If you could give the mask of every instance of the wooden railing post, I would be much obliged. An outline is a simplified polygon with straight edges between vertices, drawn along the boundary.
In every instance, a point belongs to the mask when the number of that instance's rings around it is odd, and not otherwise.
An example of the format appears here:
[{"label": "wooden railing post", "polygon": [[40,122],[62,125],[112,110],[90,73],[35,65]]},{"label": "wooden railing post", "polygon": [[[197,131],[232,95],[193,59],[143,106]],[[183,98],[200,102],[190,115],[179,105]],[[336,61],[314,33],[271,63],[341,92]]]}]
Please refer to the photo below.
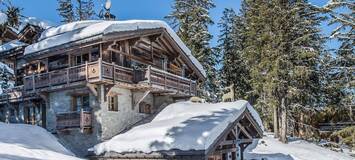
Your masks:
[{"label": "wooden railing post", "polygon": [[66,72],[67,84],[70,84],[69,69],[70,68],[66,68]]},{"label": "wooden railing post", "polygon": [[102,78],[102,59],[101,56],[98,60],[98,65],[99,79],[101,82]]},{"label": "wooden railing post", "polygon": [[115,62],[112,62],[112,75],[113,81],[115,84]]},{"label": "wooden railing post", "polygon": [[164,73],[164,89],[167,89],[167,75],[168,74]]},{"label": "wooden railing post", "polygon": [[32,83],[33,91],[35,91],[35,74],[32,74]]},{"label": "wooden railing post", "polygon": [[88,69],[88,62],[86,60],[85,65],[85,72],[86,76],[85,74],[86,78],[86,80],[87,82],[89,78],[88,77],[89,72]]},{"label": "wooden railing post", "polygon": [[192,80],[190,79],[189,91],[189,95],[191,95],[192,85]]},{"label": "wooden railing post", "polygon": [[149,84],[151,84],[151,67],[149,64],[147,71],[147,77],[148,75],[147,79]]},{"label": "wooden railing post", "polygon": [[51,75],[48,71],[48,84],[50,88],[52,86]]}]

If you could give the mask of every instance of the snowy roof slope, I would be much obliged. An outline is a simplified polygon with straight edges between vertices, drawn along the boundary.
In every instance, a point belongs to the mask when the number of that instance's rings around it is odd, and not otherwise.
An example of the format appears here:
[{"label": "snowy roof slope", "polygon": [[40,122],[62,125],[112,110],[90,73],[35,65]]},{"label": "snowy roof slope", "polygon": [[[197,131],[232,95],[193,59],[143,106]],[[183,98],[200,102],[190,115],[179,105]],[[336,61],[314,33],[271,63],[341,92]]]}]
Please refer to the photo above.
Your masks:
[{"label": "snowy roof slope", "polygon": [[163,110],[149,123],[138,126],[122,134],[115,136],[110,140],[97,145],[93,148],[96,155],[99,155],[106,152],[115,152],[119,153],[132,152],[142,152],[149,153],[155,151],[159,151],[177,149],[186,151],[189,150],[206,150],[230,123],[234,122],[245,110],[248,110],[259,125],[263,129],[261,120],[258,114],[248,102],[243,100],[234,102],[213,104],[203,103],[182,102],[169,105]]},{"label": "snowy roof slope", "polygon": [[28,44],[22,42],[18,40],[14,40],[9,42],[8,42],[2,45],[0,45],[0,52],[8,51],[15,48],[25,46]]},{"label": "snowy roof slope", "polygon": [[90,21],[80,21],[62,25],[54,28],[50,28],[42,33],[41,37],[39,42],[26,47],[25,51],[25,55],[37,52],[64,44],[73,42],[96,36],[103,36],[114,32],[133,31],[143,29],[148,29],[165,28],[169,34],[183,51],[186,55],[204,76],[207,76],[202,66],[198,60],[192,55],[190,50],[187,47],[170,27],[169,25],[162,21],[154,20],[139,20],[117,21],[88,20]]},{"label": "snowy roof slope", "polygon": [[5,21],[6,23],[8,18],[7,15],[5,13],[1,12],[0,13],[0,25],[5,23]]},{"label": "snowy roof slope", "polygon": [[67,160],[76,159],[73,154],[65,148],[58,142],[56,138],[44,129],[40,127],[31,125],[19,124],[7,124],[0,122],[0,159],[9,159],[13,160],[18,159],[18,160],[27,159],[47,159],[51,160],[56,159],[65,159]]},{"label": "snowy roof slope", "polygon": [[17,33],[21,32],[25,27],[28,24],[35,26],[37,26],[43,29],[47,29],[53,27],[51,26],[55,26],[56,25],[51,22],[42,20],[35,17],[22,17],[20,20],[21,23],[19,27],[17,28],[19,29],[14,29],[16,32]]}]

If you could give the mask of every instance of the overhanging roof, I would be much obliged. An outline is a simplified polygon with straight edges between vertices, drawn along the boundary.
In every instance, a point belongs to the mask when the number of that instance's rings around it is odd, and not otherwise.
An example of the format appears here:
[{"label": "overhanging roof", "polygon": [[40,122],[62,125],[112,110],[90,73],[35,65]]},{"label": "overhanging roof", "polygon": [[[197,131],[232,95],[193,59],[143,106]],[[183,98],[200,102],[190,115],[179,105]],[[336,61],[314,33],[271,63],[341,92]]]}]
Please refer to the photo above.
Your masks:
[{"label": "overhanging roof", "polygon": [[32,54],[47,52],[49,49],[68,44],[75,43],[79,41],[84,41],[88,39],[99,39],[111,34],[130,31],[137,31],[142,30],[164,28],[169,35],[176,43],[193,65],[200,73],[205,79],[206,73],[203,68],[200,62],[193,56],[191,52],[176,34],[169,26],[169,25],[162,21],[152,20],[141,20],[119,21],[111,21],[91,20],[89,21],[82,21],[65,24],[54,28],[50,28],[43,32],[38,42],[26,47],[25,52],[25,56],[28,57]]}]

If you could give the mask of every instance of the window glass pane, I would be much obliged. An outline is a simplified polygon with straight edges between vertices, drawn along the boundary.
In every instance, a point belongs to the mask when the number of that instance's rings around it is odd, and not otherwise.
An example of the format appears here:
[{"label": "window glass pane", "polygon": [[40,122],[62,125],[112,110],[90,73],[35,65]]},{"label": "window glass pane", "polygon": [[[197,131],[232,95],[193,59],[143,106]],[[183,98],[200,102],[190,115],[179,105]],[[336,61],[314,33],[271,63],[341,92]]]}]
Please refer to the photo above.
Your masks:
[{"label": "window glass pane", "polygon": [[89,54],[87,53],[85,54],[83,54],[82,57],[82,63],[86,63],[84,62],[89,61]]},{"label": "window glass pane", "polygon": [[87,96],[83,96],[83,105],[84,109],[85,107],[89,107],[90,101],[89,100],[89,96],[85,95]]},{"label": "window glass pane", "polygon": [[77,56],[76,57],[76,65],[78,65],[82,63],[81,55]]}]

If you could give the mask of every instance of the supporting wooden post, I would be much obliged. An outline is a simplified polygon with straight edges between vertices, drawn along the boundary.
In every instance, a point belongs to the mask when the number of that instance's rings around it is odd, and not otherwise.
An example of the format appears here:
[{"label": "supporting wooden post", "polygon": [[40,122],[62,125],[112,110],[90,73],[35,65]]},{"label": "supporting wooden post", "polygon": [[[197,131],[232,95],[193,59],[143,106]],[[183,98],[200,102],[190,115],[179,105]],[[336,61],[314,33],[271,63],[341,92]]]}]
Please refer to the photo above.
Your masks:
[{"label": "supporting wooden post", "polygon": [[102,78],[102,58],[100,57],[98,61],[98,66],[99,70],[98,68],[99,75],[99,79],[101,82]]},{"label": "supporting wooden post", "polygon": [[112,75],[113,81],[115,84],[115,62],[112,62]]},{"label": "supporting wooden post", "polygon": [[70,84],[69,72],[69,68],[66,69],[66,70],[67,84]]},{"label": "supporting wooden post", "polygon": [[151,67],[149,64],[147,71],[147,79],[149,84],[151,84]]},{"label": "supporting wooden post", "polygon": [[89,74],[88,67],[88,62],[86,60],[85,65],[85,69],[86,77],[86,81],[88,81],[89,80],[88,75]]},{"label": "supporting wooden post", "polygon": [[35,76],[36,75],[32,74],[32,83],[33,91],[35,91]]},{"label": "supporting wooden post", "polygon": [[50,88],[52,85],[51,77],[51,73],[48,73],[48,79],[49,81],[48,84]]}]

